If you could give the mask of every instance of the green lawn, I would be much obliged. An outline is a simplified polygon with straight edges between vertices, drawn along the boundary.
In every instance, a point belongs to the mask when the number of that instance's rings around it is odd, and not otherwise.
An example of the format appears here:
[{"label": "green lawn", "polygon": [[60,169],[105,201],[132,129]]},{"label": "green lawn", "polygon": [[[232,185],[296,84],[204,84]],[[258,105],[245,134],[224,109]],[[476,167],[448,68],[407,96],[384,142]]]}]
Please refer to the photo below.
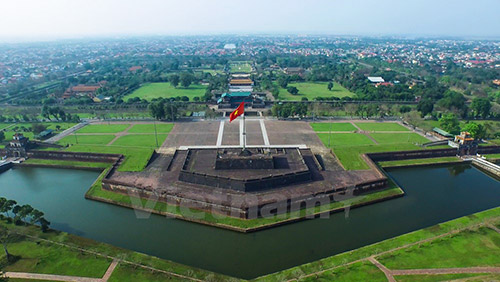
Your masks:
[{"label": "green lawn", "polygon": [[465,231],[426,243],[411,247],[382,256],[377,259],[389,269],[402,269],[435,268],[469,267],[478,266],[500,266],[500,234],[489,228],[480,228],[476,230]]},{"label": "green lawn", "polygon": [[27,164],[31,164],[36,165],[34,164],[47,165],[60,165],[71,166],[80,167],[99,168],[106,168],[110,166],[111,165],[110,163],[96,162],[89,162],[73,161],[61,160],[39,159],[30,158],[22,163]]},{"label": "green lawn", "polygon": [[401,143],[420,144],[430,142],[428,139],[416,133],[397,133],[392,134],[388,133],[370,133],[370,136],[374,139],[380,144],[392,144],[396,143],[403,144]]},{"label": "green lawn", "polygon": [[58,140],[57,144],[65,146],[67,145],[76,144],[81,144],[102,145],[106,145],[114,139],[116,137],[113,135],[76,135],[72,134],[65,137],[59,141]]},{"label": "green lawn", "polygon": [[328,123],[324,122],[326,123],[310,123],[310,124],[314,131],[320,132],[323,131],[346,131],[346,132],[350,131],[354,131],[357,129],[350,123],[343,122],[333,123]]},{"label": "green lawn", "polygon": [[410,131],[407,128],[397,123],[391,122],[376,123],[374,122],[368,122],[364,123],[354,123],[361,129],[367,131]]},{"label": "green lawn", "polygon": [[[155,125],[153,124],[136,124],[127,132],[132,133],[154,133],[155,131]],[[169,133],[172,129],[174,125],[170,123],[156,123],[156,129],[157,133]]]},{"label": "green lawn", "polygon": [[252,68],[250,63],[246,62],[232,62],[230,65],[230,72],[235,73],[239,72],[248,73],[252,72]]},{"label": "green lawn", "polygon": [[298,280],[301,281],[322,281],[326,282],[335,281],[343,282],[360,281],[371,281],[375,282],[378,281],[383,282],[387,281],[387,280],[383,272],[370,262],[362,261],[351,265],[337,268],[336,269],[324,272],[318,275],[316,275],[306,278]]},{"label": "green lawn", "polygon": [[122,154],[125,156],[125,160],[122,164],[118,169],[120,171],[142,171],[147,164],[154,150],[151,148],[125,147],[109,146],[83,145],[73,145],[67,149],[67,151],[76,152],[106,153],[111,154]]},{"label": "green lawn", "polygon": [[439,275],[409,275],[393,276],[399,282],[440,282],[445,281],[466,282],[464,281],[471,282],[477,282],[496,281],[500,281],[500,274],[443,274]]},{"label": "green lawn", "polygon": [[423,149],[421,147],[411,144],[408,143],[404,144],[393,144],[377,145],[351,146],[341,146],[333,147],[333,151],[346,170],[358,170],[369,169],[369,167],[361,157],[361,154],[368,153],[382,152],[397,151],[403,151]]},{"label": "green lawn", "polygon": [[111,124],[91,124],[84,127],[78,130],[77,133],[118,133],[123,131],[127,129],[130,125],[131,124],[115,124],[109,123]]},{"label": "green lawn", "polygon": [[[112,260],[103,257],[97,256],[67,248],[63,246],[47,243],[42,241],[32,240],[21,236],[17,236],[16,241],[8,244],[8,250],[13,255],[20,256],[19,260],[2,268],[3,271],[24,272],[50,274],[68,275],[77,276],[93,277],[98,278],[102,277],[110,264]],[[3,265],[7,263],[4,252],[2,252],[0,259]]]},{"label": "green lawn", "polygon": [[178,278],[175,276],[169,275],[161,272],[153,271],[145,269],[132,266],[128,264],[120,263],[115,269],[108,281],[112,282],[133,281],[161,282],[164,281],[175,281],[180,278]]},{"label": "green lawn", "polygon": [[421,164],[443,163],[448,162],[455,162],[460,161],[460,159],[456,157],[440,157],[438,158],[433,158],[413,159],[392,161],[389,161],[379,162],[379,165],[383,167],[394,166],[418,165]]},{"label": "green lawn", "polygon": [[360,145],[371,145],[375,144],[370,138],[365,135],[357,133],[335,133],[331,134],[331,139],[328,133],[318,133],[317,135],[323,143],[327,146],[330,140],[331,147],[355,146]]},{"label": "green lawn", "polygon": [[279,96],[279,100],[300,101],[304,97],[308,98],[308,100],[312,100],[317,97],[327,98],[328,97],[336,97],[340,98],[345,97],[352,97],[356,95],[337,83],[334,83],[334,86],[331,91],[327,89],[328,82],[302,82],[300,83],[289,83],[288,86],[292,86],[296,87],[299,91],[298,95],[293,95],[289,93],[286,89],[280,88]]},{"label": "green lawn", "polygon": [[175,88],[169,83],[149,83],[145,84],[138,89],[122,98],[126,101],[131,98],[137,97],[142,99],[151,100],[155,98],[168,98],[180,96],[186,96],[192,101],[194,97],[201,97],[205,94],[206,86],[194,84],[186,88],[179,86]]},{"label": "green lawn", "polygon": [[[122,136],[117,139],[111,146],[123,146],[146,147],[156,148],[156,143],[155,136],[154,134],[148,135],[150,134],[130,134],[128,135]],[[162,143],[163,143],[167,136],[167,134],[158,134],[157,136],[158,140],[158,144],[160,147]]]}]

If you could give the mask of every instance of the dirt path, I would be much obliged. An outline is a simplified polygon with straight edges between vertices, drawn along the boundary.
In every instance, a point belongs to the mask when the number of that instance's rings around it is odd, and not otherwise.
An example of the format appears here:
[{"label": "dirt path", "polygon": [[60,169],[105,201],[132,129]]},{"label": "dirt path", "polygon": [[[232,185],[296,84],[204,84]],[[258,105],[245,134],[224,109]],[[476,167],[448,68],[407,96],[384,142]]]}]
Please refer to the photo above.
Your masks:
[{"label": "dirt path", "polygon": [[27,273],[21,272],[6,272],[4,275],[9,278],[27,279],[57,281],[61,281],[88,282],[102,282],[103,280],[99,278],[78,277],[76,276],[55,275],[47,274]]},{"label": "dirt path", "polygon": [[102,281],[108,281],[113,272],[118,264],[119,261],[116,259],[114,259],[108,268],[106,272],[102,278]]},{"label": "dirt path", "polygon": [[115,134],[115,138],[110,141],[107,145],[108,146],[112,145],[116,140],[123,136],[128,135],[128,131],[134,126],[134,124],[130,124],[125,130]]},{"label": "dirt path", "polygon": [[373,257],[369,257],[368,260],[380,269],[385,275],[389,282],[396,282],[391,271],[379,262],[372,256]]}]

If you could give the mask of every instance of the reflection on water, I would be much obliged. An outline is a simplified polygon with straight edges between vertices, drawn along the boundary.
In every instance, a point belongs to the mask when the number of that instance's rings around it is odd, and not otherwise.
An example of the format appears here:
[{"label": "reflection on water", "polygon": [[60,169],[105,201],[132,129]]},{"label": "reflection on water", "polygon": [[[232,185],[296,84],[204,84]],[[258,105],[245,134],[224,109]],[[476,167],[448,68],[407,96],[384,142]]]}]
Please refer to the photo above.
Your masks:
[{"label": "reflection on water", "polygon": [[405,191],[404,197],[356,209],[351,209],[347,218],[341,213],[331,215],[329,219],[318,219],[305,221],[255,233],[244,234],[153,215],[148,219],[137,219],[133,210],[84,199],[84,194],[98,175],[98,172],[41,168],[16,168],[0,174],[0,195],[17,201],[21,204],[27,203],[44,212],[54,228],[100,241],[182,263],[242,278],[252,278],[356,248],[445,221],[500,205],[500,183],[469,165],[448,165],[448,166],[404,168],[393,169],[388,172]]}]

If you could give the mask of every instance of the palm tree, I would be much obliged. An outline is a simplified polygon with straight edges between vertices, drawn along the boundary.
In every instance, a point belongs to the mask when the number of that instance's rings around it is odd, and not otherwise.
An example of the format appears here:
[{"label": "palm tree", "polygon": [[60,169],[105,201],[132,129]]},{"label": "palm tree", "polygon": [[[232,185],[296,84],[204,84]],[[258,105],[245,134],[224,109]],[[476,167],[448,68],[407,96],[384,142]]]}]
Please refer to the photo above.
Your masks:
[{"label": "palm tree", "polygon": [[8,217],[10,217],[9,213],[17,203],[15,200],[7,200],[5,204],[2,207],[2,209],[6,212]]}]

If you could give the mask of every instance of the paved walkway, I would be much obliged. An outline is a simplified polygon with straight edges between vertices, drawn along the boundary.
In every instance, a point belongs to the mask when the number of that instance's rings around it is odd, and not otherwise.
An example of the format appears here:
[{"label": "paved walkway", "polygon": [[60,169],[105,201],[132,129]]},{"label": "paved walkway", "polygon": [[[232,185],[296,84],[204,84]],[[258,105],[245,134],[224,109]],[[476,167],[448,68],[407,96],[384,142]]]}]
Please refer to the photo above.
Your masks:
[{"label": "paved walkway", "polygon": [[54,144],[55,143],[58,141],[80,129],[88,124],[87,122],[82,122],[68,129],[67,129],[60,133],[46,140],[45,141],[45,142]]}]

